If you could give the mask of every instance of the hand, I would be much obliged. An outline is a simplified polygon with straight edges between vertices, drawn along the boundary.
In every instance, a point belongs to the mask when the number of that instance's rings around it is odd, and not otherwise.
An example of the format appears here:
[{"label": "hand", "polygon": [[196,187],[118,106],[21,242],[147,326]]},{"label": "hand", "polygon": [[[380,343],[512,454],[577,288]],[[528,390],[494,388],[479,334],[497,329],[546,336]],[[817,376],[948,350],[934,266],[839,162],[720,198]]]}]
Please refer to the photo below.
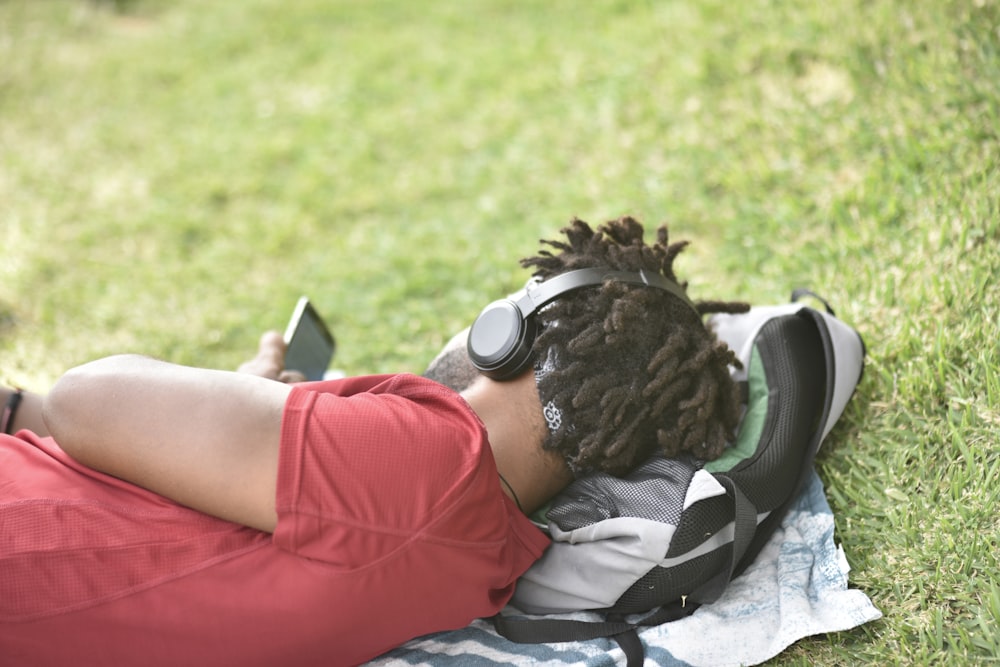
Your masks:
[{"label": "hand", "polygon": [[281,334],[275,331],[270,331],[261,336],[257,356],[239,366],[238,372],[257,376],[286,383],[303,382],[307,379],[300,371],[286,370],[284,366],[284,358],[287,347]]}]

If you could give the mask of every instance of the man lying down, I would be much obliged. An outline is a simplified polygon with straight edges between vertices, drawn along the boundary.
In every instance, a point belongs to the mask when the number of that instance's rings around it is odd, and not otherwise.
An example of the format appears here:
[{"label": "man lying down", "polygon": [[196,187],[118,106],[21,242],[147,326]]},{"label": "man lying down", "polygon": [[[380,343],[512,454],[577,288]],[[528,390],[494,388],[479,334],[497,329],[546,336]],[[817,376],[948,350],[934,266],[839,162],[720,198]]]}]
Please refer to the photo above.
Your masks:
[{"label": "man lying down", "polygon": [[460,627],[498,612],[511,597],[517,578],[546,550],[549,540],[527,517],[577,476],[600,470],[621,476],[655,452],[717,458],[738,422],[740,399],[727,370],[735,355],[702,324],[705,313],[745,311],[745,304],[689,300],[672,267],[685,242],[670,243],[665,227],[647,245],[640,223],[626,217],[594,228],[577,219],[523,263],[535,276],[522,293],[488,305],[470,329],[466,348],[455,342],[428,369],[427,377],[399,374],[295,384],[280,382],[285,344],[277,333],[263,336],[258,355],[237,373],[185,367],[132,355],[112,356],[68,371],[46,395],[0,389],[0,644],[4,665],[332,665],[361,663],[419,635]]}]

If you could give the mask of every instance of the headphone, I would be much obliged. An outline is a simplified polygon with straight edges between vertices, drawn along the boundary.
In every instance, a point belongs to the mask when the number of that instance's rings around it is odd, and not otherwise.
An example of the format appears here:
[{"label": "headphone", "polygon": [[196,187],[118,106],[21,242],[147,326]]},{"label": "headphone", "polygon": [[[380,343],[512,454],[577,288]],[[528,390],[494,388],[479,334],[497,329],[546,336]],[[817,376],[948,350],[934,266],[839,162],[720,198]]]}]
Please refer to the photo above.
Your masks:
[{"label": "headphone", "polygon": [[677,283],[656,272],[641,270],[637,272],[616,271],[600,268],[585,268],[562,273],[543,282],[530,282],[523,289],[507,298],[496,301],[485,307],[470,328],[467,344],[469,358],[478,370],[494,380],[512,379],[524,371],[531,362],[531,351],[538,327],[534,315],[543,307],[566,293],[582,288],[600,285],[609,280],[640,286],[654,287],[670,293],[683,301],[701,318],[700,314]]}]

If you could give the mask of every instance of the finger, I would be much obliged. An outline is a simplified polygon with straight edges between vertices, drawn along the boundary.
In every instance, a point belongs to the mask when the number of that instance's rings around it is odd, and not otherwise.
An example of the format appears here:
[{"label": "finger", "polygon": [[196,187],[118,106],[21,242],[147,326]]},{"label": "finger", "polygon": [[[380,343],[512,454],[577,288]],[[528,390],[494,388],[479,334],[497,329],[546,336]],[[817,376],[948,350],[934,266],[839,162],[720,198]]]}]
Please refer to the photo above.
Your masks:
[{"label": "finger", "polygon": [[267,331],[260,339],[257,353],[255,357],[245,362],[238,367],[238,372],[261,376],[270,379],[277,380],[284,367],[285,344],[282,335],[273,331]]},{"label": "finger", "polygon": [[268,331],[263,334],[260,340],[257,357],[264,358],[283,366],[283,361],[286,350],[286,346],[282,334],[276,331]]},{"label": "finger", "polygon": [[304,374],[299,371],[293,370],[283,370],[278,377],[279,381],[286,383],[294,383],[305,382],[307,379]]}]

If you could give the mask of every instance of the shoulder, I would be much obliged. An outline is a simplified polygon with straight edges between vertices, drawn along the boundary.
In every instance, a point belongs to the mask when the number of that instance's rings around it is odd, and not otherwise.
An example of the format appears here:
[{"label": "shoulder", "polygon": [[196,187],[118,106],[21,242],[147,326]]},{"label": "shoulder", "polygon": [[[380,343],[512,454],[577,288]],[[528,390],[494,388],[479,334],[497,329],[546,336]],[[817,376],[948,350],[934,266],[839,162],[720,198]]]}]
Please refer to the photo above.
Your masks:
[{"label": "shoulder", "polygon": [[283,421],[283,449],[310,449],[323,458],[342,457],[378,459],[382,474],[400,465],[409,473],[419,469],[427,475],[445,477],[467,475],[489,449],[486,432],[478,416],[459,394],[431,380],[407,374],[351,378],[334,381],[297,385],[287,399]]},{"label": "shoulder", "polygon": [[361,394],[391,394],[404,396],[419,395],[459,397],[457,392],[429,378],[406,373],[393,374],[368,375],[313,382],[307,382],[294,385],[293,392],[309,392],[329,394],[345,397]]},{"label": "shoulder", "polygon": [[[354,538],[358,526],[369,527],[365,534],[406,535],[423,530],[456,537],[442,526],[459,507],[472,507],[478,493],[490,495],[496,504],[502,494],[481,482],[495,469],[484,427],[460,395],[435,382],[412,375],[392,375],[297,385],[288,399],[284,418],[278,489],[279,534],[284,545],[291,544],[302,554],[307,542]],[[380,547],[381,553],[395,549],[399,544],[391,539]],[[318,551],[329,561],[333,546],[327,545]],[[295,516],[311,517],[300,527]],[[315,526],[322,526],[321,535],[313,535]]]},{"label": "shoulder", "polygon": [[307,406],[313,409],[342,412],[360,411],[368,415],[372,411],[385,411],[399,416],[411,411],[414,415],[450,417],[478,429],[481,425],[479,419],[462,396],[455,391],[430,379],[410,374],[394,374],[352,377],[336,380],[295,385],[286,402],[286,413]]}]

